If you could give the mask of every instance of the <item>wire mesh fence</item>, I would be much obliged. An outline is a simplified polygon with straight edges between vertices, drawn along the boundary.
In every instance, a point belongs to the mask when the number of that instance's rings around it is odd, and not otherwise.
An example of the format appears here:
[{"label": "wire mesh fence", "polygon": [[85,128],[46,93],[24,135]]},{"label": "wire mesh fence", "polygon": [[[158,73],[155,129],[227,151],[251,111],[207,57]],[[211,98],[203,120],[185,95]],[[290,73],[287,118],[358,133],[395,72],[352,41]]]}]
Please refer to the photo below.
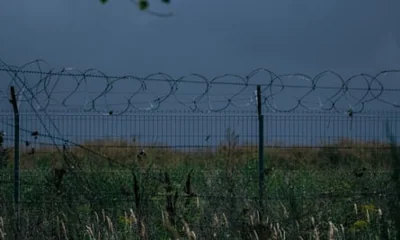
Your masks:
[{"label": "wire mesh fence", "polygon": [[[21,151],[21,205],[23,221],[22,228],[36,236],[28,222],[45,220],[63,222],[62,214],[92,228],[96,225],[106,224],[99,232],[112,235],[126,228],[134,235],[146,228],[145,232],[150,239],[158,238],[161,233],[157,227],[167,223],[184,226],[182,219],[189,224],[191,231],[201,233],[205,236],[230,236],[242,228],[241,236],[263,221],[262,213],[277,222],[289,224],[288,233],[293,231],[292,220],[296,219],[306,225],[306,220],[313,216],[319,216],[319,221],[328,222],[331,217],[338,222],[348,222],[348,230],[360,219],[352,213],[352,204],[358,204],[361,212],[369,207],[372,219],[379,210],[389,211],[391,201],[397,197],[390,187],[393,182],[393,146],[390,145],[388,127],[394,136],[399,136],[399,112],[366,112],[352,115],[322,112],[264,113],[264,120],[265,178],[265,210],[260,209],[258,199],[258,128],[257,111],[243,111],[212,113],[197,113],[181,111],[131,112],[116,116],[60,111],[61,112],[20,113]],[[5,112],[0,115],[0,129],[5,133],[2,144],[7,154],[2,155],[1,184],[1,216],[13,216],[13,193],[12,156],[14,122],[11,112]],[[51,223],[43,226],[49,234],[62,235]],[[96,219],[96,214],[106,216],[114,223],[112,230],[109,224]],[[78,236],[84,229],[75,230],[67,234]]]},{"label": "wire mesh fence", "polygon": [[[59,145],[69,141],[75,144],[98,140],[123,141],[140,144],[149,147],[153,146],[190,151],[197,148],[214,148],[226,140],[229,131],[235,132],[239,145],[253,145],[258,144],[258,132],[257,113],[253,111],[240,111],[216,113],[196,113],[185,111],[132,112],[119,116],[111,116],[80,112],[62,112],[38,113],[21,113],[21,141],[31,143],[41,147]],[[265,119],[264,137],[266,146],[273,147],[285,146],[292,147],[320,147],[324,144],[331,144],[343,139],[368,142],[388,142],[386,127],[387,123],[395,137],[399,131],[398,120],[399,112],[370,111],[351,116],[338,113],[316,112],[264,113]],[[13,145],[13,130],[14,122],[12,112],[4,112],[0,114],[1,120],[1,128],[4,133],[2,145],[7,146]]]}]

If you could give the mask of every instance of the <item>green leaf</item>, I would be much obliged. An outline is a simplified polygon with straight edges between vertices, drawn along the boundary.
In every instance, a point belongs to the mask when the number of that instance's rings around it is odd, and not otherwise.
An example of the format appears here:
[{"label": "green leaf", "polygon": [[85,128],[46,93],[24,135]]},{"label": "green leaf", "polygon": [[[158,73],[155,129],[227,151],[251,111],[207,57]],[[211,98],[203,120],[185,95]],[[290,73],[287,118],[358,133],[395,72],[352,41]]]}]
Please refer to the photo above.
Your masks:
[{"label": "green leaf", "polygon": [[105,4],[109,1],[107,0],[101,0],[99,1],[103,4]]},{"label": "green leaf", "polygon": [[139,6],[139,9],[142,10],[146,10],[149,6],[149,4],[147,0],[139,0],[139,4],[138,2]]},{"label": "green leaf", "polygon": [[163,3],[168,4],[170,3],[170,0],[162,0]]}]

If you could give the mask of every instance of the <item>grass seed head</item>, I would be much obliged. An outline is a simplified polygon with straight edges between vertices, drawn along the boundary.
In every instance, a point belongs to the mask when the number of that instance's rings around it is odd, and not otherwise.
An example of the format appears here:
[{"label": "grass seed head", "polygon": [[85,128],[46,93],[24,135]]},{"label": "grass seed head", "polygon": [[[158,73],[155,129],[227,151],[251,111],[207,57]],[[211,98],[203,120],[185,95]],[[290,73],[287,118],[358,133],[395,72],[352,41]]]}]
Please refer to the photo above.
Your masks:
[{"label": "grass seed head", "polygon": [[138,220],[133,210],[134,209],[130,209],[130,218],[132,219],[132,223],[135,224],[137,224]]},{"label": "grass seed head", "polygon": [[93,231],[90,226],[87,225],[86,228],[86,230],[85,230],[87,234],[88,234],[90,238],[94,238],[94,234]]},{"label": "grass seed head", "polygon": [[98,217],[97,211],[94,211],[95,218],[97,223],[99,224],[100,223],[99,216]]},{"label": "grass seed head", "polygon": [[357,205],[358,204],[354,203],[354,210],[356,215],[358,215],[358,210]]},{"label": "grass seed head", "polygon": [[227,218],[225,214],[226,213],[223,213],[223,217],[225,226],[228,227],[229,223]]},{"label": "grass seed head", "polygon": [[113,224],[111,220],[107,215],[106,217],[108,228],[111,232],[112,233],[114,233]]},{"label": "grass seed head", "polygon": [[381,217],[382,217],[383,213],[381,209],[379,207],[378,212],[378,216]]},{"label": "grass seed head", "polygon": [[219,224],[219,220],[217,215],[215,214],[214,213],[213,221],[215,226],[218,226]]},{"label": "grass seed head", "polygon": [[279,234],[276,227],[274,226],[272,226],[272,230],[273,234],[272,233],[273,239],[277,239]]},{"label": "grass seed head", "polygon": [[[334,240],[335,238],[334,239],[335,233],[335,227],[331,221],[329,221],[329,230],[328,237],[329,235],[329,240]],[[336,230],[337,232],[337,229]]]},{"label": "grass seed head", "polygon": [[184,226],[184,230],[189,240],[196,239],[196,236],[193,231],[191,231],[189,226],[187,222],[183,220],[182,221]]},{"label": "grass seed head", "polygon": [[289,216],[288,212],[286,208],[281,201],[279,202],[283,210],[283,213],[285,218],[289,218]]},{"label": "grass seed head", "polygon": [[250,215],[250,225],[253,226],[254,226],[254,219],[253,215]]},{"label": "grass seed head", "polygon": [[313,227],[317,226],[315,224],[315,220],[313,216],[311,216],[311,222]]}]

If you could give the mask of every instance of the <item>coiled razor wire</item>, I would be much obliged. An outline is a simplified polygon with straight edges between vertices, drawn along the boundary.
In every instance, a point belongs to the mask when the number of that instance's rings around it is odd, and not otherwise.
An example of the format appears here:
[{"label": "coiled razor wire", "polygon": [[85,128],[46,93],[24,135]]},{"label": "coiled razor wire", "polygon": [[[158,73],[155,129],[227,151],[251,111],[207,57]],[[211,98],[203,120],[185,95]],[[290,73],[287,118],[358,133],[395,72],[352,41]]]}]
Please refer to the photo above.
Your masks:
[{"label": "coiled razor wire", "polygon": [[[365,110],[367,104],[378,103],[387,107],[397,108],[400,106],[396,99],[397,92],[400,92],[400,88],[395,86],[387,87],[399,83],[400,70],[387,70],[381,71],[374,75],[363,73],[354,75],[346,78],[335,72],[330,70],[323,71],[313,77],[302,73],[284,74],[277,74],[267,69],[261,68],[253,70],[248,75],[228,74],[221,75],[211,78],[198,74],[191,74],[175,78],[165,73],[156,73],[141,77],[132,75],[112,76],[96,69],[88,69],[83,71],[72,68],[53,69],[43,60],[38,59],[27,63],[19,67],[10,65],[0,59],[0,72],[8,75],[8,86],[16,86],[19,102],[29,102],[28,106],[36,107],[37,112],[52,108],[80,109],[86,112],[92,112],[111,115],[121,115],[130,110],[139,110],[152,111],[160,109],[164,105],[177,104],[194,112],[220,112],[229,108],[254,108],[257,102],[255,91],[257,84],[262,86],[262,103],[269,111],[278,112],[292,112],[298,109],[345,112],[351,115]],[[0,89],[0,101],[8,98],[7,89]],[[115,98],[123,99],[115,103]]]}]

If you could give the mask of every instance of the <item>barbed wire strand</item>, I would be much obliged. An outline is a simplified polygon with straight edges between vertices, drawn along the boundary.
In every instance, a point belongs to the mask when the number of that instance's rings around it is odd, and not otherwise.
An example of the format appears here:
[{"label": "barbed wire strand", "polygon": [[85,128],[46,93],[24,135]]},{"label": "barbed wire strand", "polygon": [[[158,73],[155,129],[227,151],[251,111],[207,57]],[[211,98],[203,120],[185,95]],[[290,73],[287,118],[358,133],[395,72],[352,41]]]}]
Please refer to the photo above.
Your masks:
[{"label": "barbed wire strand", "polygon": [[[66,145],[73,142],[68,141],[64,141],[63,148],[62,150],[59,144],[56,144],[56,139],[62,139],[62,134],[56,124],[51,119],[44,108],[43,111],[48,119],[50,119],[50,123],[54,128],[57,133],[60,137],[56,137],[51,134],[49,130],[44,121],[33,105],[33,99],[39,104],[39,102],[36,96],[33,92],[39,89],[35,88],[32,89],[28,87],[26,82],[26,78],[22,79],[15,71],[12,80],[9,85],[16,84],[22,92],[22,95],[28,98],[26,91],[31,95],[32,101],[28,101],[29,105],[36,115],[40,123],[44,129],[47,134],[46,134],[50,139],[59,154],[62,156],[65,163],[71,169],[75,168],[76,169],[80,169],[80,164],[76,161],[76,157],[70,152],[66,152],[68,146]],[[84,176],[77,174],[73,174],[77,179],[81,180],[83,186],[91,195],[92,191],[90,191],[89,182]],[[41,66],[40,66],[39,62],[35,61],[33,63],[38,63],[38,69],[41,70]],[[30,63],[23,66],[30,65]],[[45,77],[40,79],[46,79]],[[85,149],[89,151],[91,149]],[[25,130],[23,129],[20,128],[20,130]],[[39,73],[42,74],[42,72]],[[37,134],[40,135],[40,133]],[[55,164],[55,162],[52,163]]]},{"label": "barbed wire strand", "polygon": [[[314,77],[302,73],[284,74],[277,74],[265,68],[258,68],[243,76],[236,74],[224,74],[211,78],[195,73],[176,78],[164,73],[155,73],[142,77],[132,75],[112,76],[93,68],[82,71],[72,68],[64,68],[58,71],[52,68],[43,60],[38,59],[27,63],[19,67],[9,65],[0,59],[0,72],[6,72],[10,75],[9,86],[15,84],[19,89],[18,93],[20,101],[35,103],[39,111],[43,111],[51,106],[52,101],[60,102],[60,107],[67,108],[71,106],[67,103],[78,93],[86,92],[86,99],[81,108],[86,112],[93,112],[104,115],[110,114],[121,115],[131,109],[151,111],[158,110],[162,104],[172,99],[187,108],[194,112],[216,112],[223,111],[231,107],[250,107],[256,104],[254,90],[257,85],[262,86],[263,104],[270,110],[276,112],[291,112],[299,108],[312,110],[344,112],[337,107],[338,101],[356,102],[348,105],[353,114],[364,111],[366,104],[376,101],[395,108],[400,107],[397,101],[392,102],[383,97],[384,93],[400,92],[400,88],[388,88],[380,79],[389,74],[400,74],[400,70],[387,70],[381,71],[374,75],[364,73],[358,74],[345,78],[333,71],[329,70],[321,72]],[[124,106],[120,105],[120,109],[114,109],[109,101],[109,95],[122,94],[121,90],[114,92],[116,85],[128,80],[138,88],[126,93]],[[297,93],[292,106],[284,109],[277,106],[276,99],[288,89],[305,90],[302,94]],[[197,93],[192,91],[192,97],[190,101],[181,99],[182,95],[179,91],[182,84],[196,84]],[[239,88],[229,95],[225,92],[217,93],[212,91],[218,86],[230,86],[230,89]],[[104,80],[104,85],[96,92],[88,87],[91,81]],[[325,92],[323,97],[318,96],[318,101],[310,101],[310,95],[319,91],[333,91],[328,96]],[[169,86],[164,88],[157,85],[157,92],[149,90],[151,83],[163,83]],[[66,82],[61,79],[68,76],[68,85],[72,88],[68,93],[60,86]],[[330,78],[334,77],[335,82],[330,82],[334,86],[321,85],[322,80]],[[108,107],[107,111],[96,108],[102,99]],[[55,97],[61,90],[68,95],[57,101]],[[361,79],[363,87],[352,87],[352,83]],[[295,79],[296,84],[285,83],[287,79]],[[138,100],[142,95],[148,95],[147,100]],[[150,107],[138,107],[146,102]],[[262,77],[262,81],[258,83],[253,81]],[[248,90],[253,93],[243,97]],[[265,78],[260,74],[267,74],[270,78]],[[90,93],[97,93],[94,97],[89,97]],[[101,85],[96,81],[97,88]],[[317,106],[310,108],[310,104]],[[357,97],[356,92],[361,94]],[[39,98],[45,99],[40,102]],[[185,90],[185,95],[189,96]]]}]

